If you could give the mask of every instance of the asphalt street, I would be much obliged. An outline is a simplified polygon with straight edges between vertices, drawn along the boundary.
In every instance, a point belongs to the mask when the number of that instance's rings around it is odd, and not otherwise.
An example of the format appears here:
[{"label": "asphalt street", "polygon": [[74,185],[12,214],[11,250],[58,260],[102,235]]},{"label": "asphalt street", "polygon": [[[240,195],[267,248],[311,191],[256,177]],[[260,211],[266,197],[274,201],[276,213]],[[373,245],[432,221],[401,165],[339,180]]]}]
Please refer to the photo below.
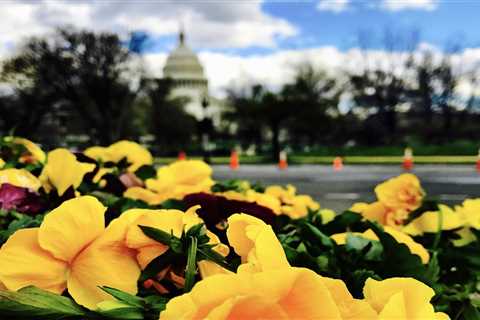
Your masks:
[{"label": "asphalt street", "polygon": [[[334,171],[332,166],[322,165],[305,165],[291,166],[284,170],[280,170],[274,165],[240,165],[240,169],[232,170],[226,165],[213,166],[215,180],[222,180],[239,178],[268,185],[273,184],[292,184],[296,186],[299,193],[305,193],[310,195],[319,202],[323,208],[329,208],[339,211],[346,209],[354,202],[363,201],[369,202],[375,200],[374,188],[377,184],[389,178],[405,172],[400,166],[384,165],[356,165],[346,166],[340,171]],[[467,198],[480,197],[480,175],[472,165],[416,165],[411,172],[416,174],[420,179],[429,199],[436,199],[443,203],[450,204],[456,204]]]}]

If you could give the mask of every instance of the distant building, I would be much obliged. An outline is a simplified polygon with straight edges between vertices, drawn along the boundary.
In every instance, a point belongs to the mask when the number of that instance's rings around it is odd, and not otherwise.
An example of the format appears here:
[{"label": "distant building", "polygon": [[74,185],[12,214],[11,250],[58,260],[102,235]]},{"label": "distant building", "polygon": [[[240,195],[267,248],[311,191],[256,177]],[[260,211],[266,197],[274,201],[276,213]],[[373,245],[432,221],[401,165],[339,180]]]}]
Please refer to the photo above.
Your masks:
[{"label": "distant building", "polygon": [[[220,118],[220,106],[222,102],[210,96],[208,88],[208,80],[205,75],[203,67],[194,51],[189,48],[186,44],[184,31],[182,29],[179,34],[177,48],[172,51],[167,58],[166,63],[163,69],[163,77],[172,79],[174,81],[173,88],[171,93],[172,97],[188,97],[189,101],[185,107],[186,111],[200,120],[204,119],[205,115],[213,121],[214,125],[218,125]],[[203,108],[207,105],[207,109]]]}]

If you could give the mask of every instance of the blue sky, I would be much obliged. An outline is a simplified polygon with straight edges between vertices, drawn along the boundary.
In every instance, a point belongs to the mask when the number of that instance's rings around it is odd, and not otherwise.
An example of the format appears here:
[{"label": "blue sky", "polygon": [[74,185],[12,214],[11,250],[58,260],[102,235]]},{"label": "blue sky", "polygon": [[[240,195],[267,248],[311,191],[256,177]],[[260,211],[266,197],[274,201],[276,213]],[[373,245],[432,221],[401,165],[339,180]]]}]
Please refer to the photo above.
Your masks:
[{"label": "blue sky", "polygon": [[[442,47],[452,40],[459,41],[465,46],[471,47],[480,45],[480,21],[479,17],[480,9],[480,1],[472,0],[459,0],[439,1],[434,9],[428,10],[416,8],[393,11],[385,10],[378,6],[368,7],[375,1],[352,1],[350,8],[340,12],[322,11],[316,9],[318,3],[312,2],[268,2],[263,5],[265,11],[275,16],[282,17],[299,27],[301,36],[291,39],[287,39],[281,43],[282,47],[294,48],[303,47],[312,47],[330,45],[343,49],[347,49],[358,45],[357,37],[358,31],[372,32],[378,38],[383,29],[388,28],[399,30],[410,30],[415,29],[419,31],[421,36],[421,41],[427,42],[437,46]],[[378,40],[375,46],[379,45]]]},{"label": "blue sky", "polygon": [[[480,46],[480,21],[478,17],[480,10],[480,1],[474,0],[422,0],[427,4],[431,4],[431,7],[419,6],[406,6],[395,10],[385,8],[380,0],[342,0],[348,1],[346,6],[339,11],[325,10],[320,10],[318,1],[265,1],[261,6],[263,13],[285,20],[297,29],[296,34],[286,37],[277,35],[275,46],[263,46],[261,43],[243,47],[222,48],[200,46],[204,49],[241,55],[264,54],[286,49],[290,50],[310,48],[325,46],[333,46],[343,51],[359,46],[358,33],[368,34],[370,39],[369,48],[383,49],[382,39],[384,32],[387,28],[398,34],[407,35],[417,31],[419,37],[419,41],[431,44],[442,50],[454,44],[463,48],[476,47]],[[155,52],[169,50],[175,42],[175,35],[153,36],[149,50]],[[408,0],[392,0],[402,4]],[[336,0],[325,0],[332,3]]]}]

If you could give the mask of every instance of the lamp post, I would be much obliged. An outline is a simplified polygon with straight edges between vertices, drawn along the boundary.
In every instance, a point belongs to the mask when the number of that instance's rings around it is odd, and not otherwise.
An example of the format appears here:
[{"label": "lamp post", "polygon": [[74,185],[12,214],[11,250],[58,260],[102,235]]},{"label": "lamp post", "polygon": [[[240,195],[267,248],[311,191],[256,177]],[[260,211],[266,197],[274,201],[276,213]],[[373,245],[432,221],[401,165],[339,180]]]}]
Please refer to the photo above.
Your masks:
[{"label": "lamp post", "polygon": [[209,150],[209,133],[211,129],[211,121],[208,117],[207,109],[209,104],[208,98],[206,96],[202,99],[201,106],[202,104],[203,114],[203,118],[200,125],[201,131],[202,149],[203,155],[203,159],[205,162],[210,164],[211,162]]}]

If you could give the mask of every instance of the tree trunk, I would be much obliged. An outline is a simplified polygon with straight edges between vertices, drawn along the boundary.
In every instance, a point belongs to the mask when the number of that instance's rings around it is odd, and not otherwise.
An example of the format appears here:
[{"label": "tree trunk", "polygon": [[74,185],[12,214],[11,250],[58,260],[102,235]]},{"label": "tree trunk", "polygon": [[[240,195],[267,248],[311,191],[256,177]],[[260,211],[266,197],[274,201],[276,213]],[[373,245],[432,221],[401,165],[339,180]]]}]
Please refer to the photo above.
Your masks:
[{"label": "tree trunk", "polygon": [[280,127],[278,123],[272,123],[271,129],[272,131],[272,152],[271,156],[272,160],[277,161],[279,160],[280,144],[279,138],[280,132]]}]

